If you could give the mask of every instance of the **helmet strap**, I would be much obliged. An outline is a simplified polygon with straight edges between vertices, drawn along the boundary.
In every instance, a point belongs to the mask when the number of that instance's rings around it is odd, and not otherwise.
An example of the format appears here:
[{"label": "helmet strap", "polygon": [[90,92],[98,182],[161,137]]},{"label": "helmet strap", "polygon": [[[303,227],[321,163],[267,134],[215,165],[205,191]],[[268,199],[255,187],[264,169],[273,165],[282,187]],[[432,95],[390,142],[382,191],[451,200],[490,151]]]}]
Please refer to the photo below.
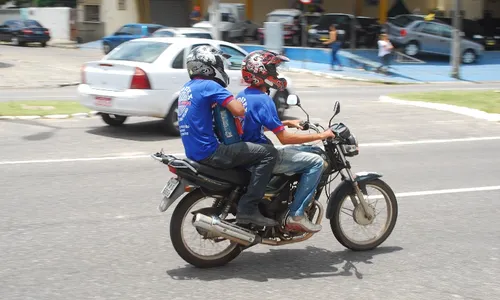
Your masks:
[{"label": "helmet strap", "polygon": [[270,89],[267,85],[266,87],[266,93],[269,97],[270,93]]}]

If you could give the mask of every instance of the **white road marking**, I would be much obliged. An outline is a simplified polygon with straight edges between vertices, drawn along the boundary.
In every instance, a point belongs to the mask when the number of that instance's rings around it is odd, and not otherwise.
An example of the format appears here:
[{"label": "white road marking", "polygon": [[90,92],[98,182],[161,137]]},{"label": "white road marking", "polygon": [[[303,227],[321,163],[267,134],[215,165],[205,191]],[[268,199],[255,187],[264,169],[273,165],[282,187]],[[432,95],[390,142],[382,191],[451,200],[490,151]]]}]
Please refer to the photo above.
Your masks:
[{"label": "white road marking", "polygon": [[[111,160],[134,159],[150,158],[150,154],[138,154],[138,151],[133,153],[125,153],[121,155],[114,156],[100,157],[76,158],[49,159],[31,160],[0,161],[0,165],[32,164],[35,163],[49,163],[72,162],[101,161]],[[386,147],[406,145],[431,144],[442,143],[447,143],[468,142],[477,141],[500,140],[500,136],[494,136],[492,137],[475,137],[456,139],[437,139],[421,140],[409,141],[389,142],[373,143],[359,144],[359,147]],[[168,154],[180,157],[185,157],[184,153],[165,153]]]},{"label": "white road marking", "polygon": [[474,192],[489,191],[500,190],[500,185],[498,186],[493,186],[475,187],[465,188],[449,189],[437,190],[419,191],[413,192],[395,193],[396,197],[400,198],[407,197],[424,196],[429,195],[448,194],[461,193]]}]

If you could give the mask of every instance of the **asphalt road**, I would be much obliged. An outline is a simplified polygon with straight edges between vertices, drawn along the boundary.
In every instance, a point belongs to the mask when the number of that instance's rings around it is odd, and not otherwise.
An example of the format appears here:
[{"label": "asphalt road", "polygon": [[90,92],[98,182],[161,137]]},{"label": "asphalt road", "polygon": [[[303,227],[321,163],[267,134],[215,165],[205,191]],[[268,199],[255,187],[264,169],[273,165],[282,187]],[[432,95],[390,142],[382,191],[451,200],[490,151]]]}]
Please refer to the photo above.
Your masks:
[{"label": "asphalt road", "polygon": [[[253,247],[224,268],[205,270],[193,269],[177,256],[170,243],[168,224],[171,211],[162,214],[157,211],[161,189],[170,176],[167,168],[146,156],[162,148],[171,153],[184,152],[179,139],[166,137],[160,131],[158,121],[145,118],[133,118],[120,128],[106,127],[99,118],[62,120],[0,121],[1,154],[0,163],[0,264],[0,295],[5,299],[203,299],[223,297],[235,299],[401,299],[500,299],[500,224],[498,216],[500,193],[500,124],[449,113],[377,102],[378,95],[396,87],[368,87],[325,89],[321,90],[304,86],[299,90],[303,105],[316,121],[327,122],[335,99],[341,102],[341,113],[337,118],[348,125],[361,142],[360,155],[351,161],[355,171],[379,171],[399,196],[399,219],[393,234],[378,250],[360,253],[347,252],[334,238],[326,222],[322,231],[306,242],[275,248],[264,246]],[[293,108],[286,114],[290,117],[303,117],[301,110]]]}]

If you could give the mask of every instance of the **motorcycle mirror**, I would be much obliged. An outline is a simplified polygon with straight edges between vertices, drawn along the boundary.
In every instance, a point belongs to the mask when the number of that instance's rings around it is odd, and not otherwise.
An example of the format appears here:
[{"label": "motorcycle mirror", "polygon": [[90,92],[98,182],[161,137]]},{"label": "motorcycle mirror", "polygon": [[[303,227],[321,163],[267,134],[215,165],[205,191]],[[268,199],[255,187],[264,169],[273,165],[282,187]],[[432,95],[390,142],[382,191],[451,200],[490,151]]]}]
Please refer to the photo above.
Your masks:
[{"label": "motorcycle mirror", "polygon": [[298,96],[293,94],[290,94],[287,98],[286,103],[291,106],[300,106],[300,100]]},{"label": "motorcycle mirror", "polygon": [[336,115],[340,113],[340,104],[337,100],[334,105],[334,115]]}]

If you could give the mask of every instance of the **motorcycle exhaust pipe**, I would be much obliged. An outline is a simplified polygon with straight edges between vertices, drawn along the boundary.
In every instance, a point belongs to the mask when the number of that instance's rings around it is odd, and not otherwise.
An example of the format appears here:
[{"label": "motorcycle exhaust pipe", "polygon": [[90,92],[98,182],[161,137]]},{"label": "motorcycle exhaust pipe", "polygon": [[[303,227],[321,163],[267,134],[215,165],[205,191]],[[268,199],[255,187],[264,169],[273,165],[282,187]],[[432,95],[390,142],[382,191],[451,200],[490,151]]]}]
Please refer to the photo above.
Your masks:
[{"label": "motorcycle exhaust pipe", "polygon": [[216,217],[212,217],[197,213],[192,224],[196,227],[203,229],[240,244],[244,246],[248,246],[254,243],[258,236],[254,233],[241,227],[235,225],[220,219]]}]

